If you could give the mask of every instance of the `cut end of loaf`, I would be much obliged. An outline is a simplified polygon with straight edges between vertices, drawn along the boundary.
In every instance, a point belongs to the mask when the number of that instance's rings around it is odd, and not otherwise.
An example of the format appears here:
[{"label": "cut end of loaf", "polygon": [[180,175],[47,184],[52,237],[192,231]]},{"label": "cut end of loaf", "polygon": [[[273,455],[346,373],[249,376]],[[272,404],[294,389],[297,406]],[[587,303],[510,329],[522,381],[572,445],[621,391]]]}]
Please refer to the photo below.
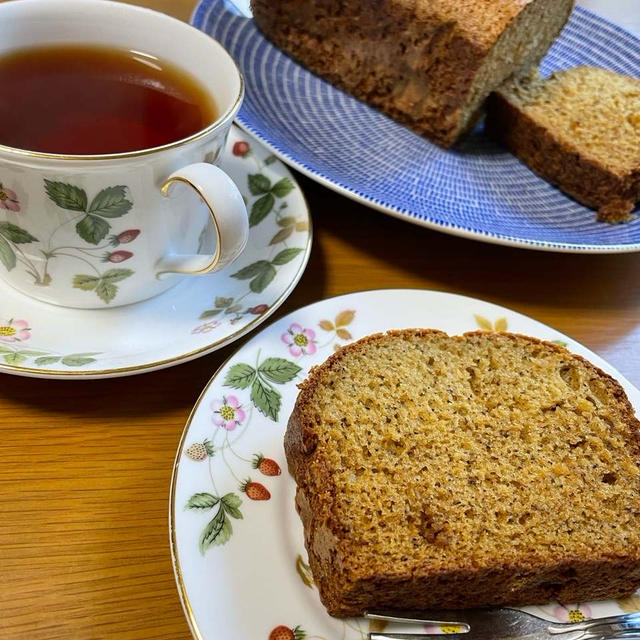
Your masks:
[{"label": "cut end of loaf", "polygon": [[480,332],[454,337],[428,330],[407,330],[369,337],[342,350],[313,371],[302,387],[286,433],[285,450],[298,486],[297,505],[303,521],[310,561],[323,601],[333,615],[354,615],[373,607],[463,607],[502,604],[522,605],[562,598],[568,601],[613,597],[631,592],[640,585],[640,436],[638,423],[621,387],[606,374],[560,347],[521,336]]},{"label": "cut end of loaf", "polygon": [[500,36],[476,73],[472,87],[460,114],[461,121],[459,129],[456,133],[456,140],[463,133],[473,127],[483,109],[487,97],[511,76],[517,76],[539,63],[564,26],[573,8],[573,0],[540,0],[530,3],[515,17]]}]

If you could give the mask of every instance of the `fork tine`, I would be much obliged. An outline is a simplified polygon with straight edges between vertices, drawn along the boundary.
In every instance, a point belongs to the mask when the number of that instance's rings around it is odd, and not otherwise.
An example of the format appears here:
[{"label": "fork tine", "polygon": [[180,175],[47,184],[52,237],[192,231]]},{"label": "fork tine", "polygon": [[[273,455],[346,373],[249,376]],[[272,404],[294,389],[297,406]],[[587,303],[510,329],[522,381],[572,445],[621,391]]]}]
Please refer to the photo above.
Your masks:
[{"label": "fork tine", "polygon": [[[396,616],[391,614],[376,612],[365,612],[363,616],[367,619],[380,620],[395,623],[416,623],[421,624],[426,623],[436,625],[452,625],[461,627],[461,632],[468,632],[470,628],[469,623],[452,620],[447,620],[439,618],[434,620],[431,616],[423,617],[418,616],[414,617]],[[443,618],[447,618],[446,614]]]},{"label": "fork tine", "polygon": [[[436,634],[416,633],[396,633],[375,632],[367,634],[367,640],[374,640],[432,640],[440,636]],[[447,640],[463,640],[466,634],[446,634]],[[634,637],[632,640],[636,640]]]},{"label": "fork tine", "polygon": [[549,625],[548,630],[550,634],[560,634],[565,633],[570,630],[573,631],[594,629],[594,627],[620,625],[633,624],[640,627],[640,612],[634,612],[636,613],[624,614],[602,618],[595,618],[576,623],[562,623],[554,625]]}]

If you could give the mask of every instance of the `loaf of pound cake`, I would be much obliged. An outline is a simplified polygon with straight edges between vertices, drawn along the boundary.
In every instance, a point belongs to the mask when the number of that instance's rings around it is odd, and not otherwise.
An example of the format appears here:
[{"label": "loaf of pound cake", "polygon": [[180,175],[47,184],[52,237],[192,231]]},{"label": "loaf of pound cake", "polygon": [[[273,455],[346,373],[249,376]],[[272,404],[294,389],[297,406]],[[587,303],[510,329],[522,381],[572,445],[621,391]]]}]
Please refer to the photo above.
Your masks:
[{"label": "loaf of pound cake", "polygon": [[640,588],[640,425],[620,384],[586,360],[554,344],[515,334],[478,332],[452,337],[435,330],[411,329],[370,336],[343,348],[313,370],[302,384],[285,436],[286,457],[297,485],[296,504],[302,520],[310,565],[323,603],[333,616],[356,616],[367,610],[407,610],[544,603],[553,600],[576,602],[624,596]]},{"label": "loaf of pound cake", "polygon": [[604,69],[583,66],[556,72],[548,78],[541,78],[537,72],[510,80],[490,97],[487,107],[486,129],[491,136],[502,142],[535,172],[583,204],[598,210],[598,220],[606,222],[625,222],[631,219],[636,202],[640,202],[640,80]]},{"label": "loaf of pound cake", "polygon": [[449,147],[476,122],[486,96],[512,74],[537,63],[544,55],[565,24],[572,9],[572,0],[308,0],[251,0],[254,22],[272,42],[311,70],[360,99],[376,107],[442,146]]}]

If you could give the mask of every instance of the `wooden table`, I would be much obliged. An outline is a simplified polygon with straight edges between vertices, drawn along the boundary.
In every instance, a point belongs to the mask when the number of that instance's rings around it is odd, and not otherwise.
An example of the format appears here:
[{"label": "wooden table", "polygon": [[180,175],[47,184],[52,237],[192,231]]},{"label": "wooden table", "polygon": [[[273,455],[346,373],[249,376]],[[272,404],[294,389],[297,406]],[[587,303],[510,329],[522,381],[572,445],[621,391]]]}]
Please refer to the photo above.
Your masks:
[{"label": "wooden table", "polygon": [[[147,375],[101,381],[51,381],[0,375],[0,637],[7,640],[95,639],[99,638],[189,640],[190,634],[176,592],[168,543],[168,492],[175,452],[186,418],[207,380],[233,349],[234,345],[190,363]],[[635,384],[640,386],[640,254],[587,256],[547,253],[499,247],[432,232],[371,211],[298,175],[314,218],[315,242],[309,266],[294,293],[278,312],[278,317],[306,304],[325,297],[367,288],[410,287],[449,291],[482,298],[520,311],[567,333],[605,357]],[[188,20],[193,0],[138,0],[142,4]]]}]

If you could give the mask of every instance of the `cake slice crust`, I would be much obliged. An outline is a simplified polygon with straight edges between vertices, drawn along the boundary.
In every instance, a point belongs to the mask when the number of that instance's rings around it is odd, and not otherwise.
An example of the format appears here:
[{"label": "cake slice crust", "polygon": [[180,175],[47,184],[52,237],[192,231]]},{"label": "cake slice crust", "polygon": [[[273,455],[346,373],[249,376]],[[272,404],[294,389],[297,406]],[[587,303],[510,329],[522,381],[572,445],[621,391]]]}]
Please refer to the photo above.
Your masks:
[{"label": "cake slice crust", "polygon": [[431,330],[407,330],[372,336],[350,345],[313,370],[303,384],[285,435],[286,458],[297,485],[296,505],[303,521],[309,560],[323,602],[331,615],[350,616],[375,608],[428,608],[535,604],[555,599],[578,601],[627,595],[640,585],[640,426],[620,385],[593,365],[558,346],[522,336],[480,332],[453,337]]}]

